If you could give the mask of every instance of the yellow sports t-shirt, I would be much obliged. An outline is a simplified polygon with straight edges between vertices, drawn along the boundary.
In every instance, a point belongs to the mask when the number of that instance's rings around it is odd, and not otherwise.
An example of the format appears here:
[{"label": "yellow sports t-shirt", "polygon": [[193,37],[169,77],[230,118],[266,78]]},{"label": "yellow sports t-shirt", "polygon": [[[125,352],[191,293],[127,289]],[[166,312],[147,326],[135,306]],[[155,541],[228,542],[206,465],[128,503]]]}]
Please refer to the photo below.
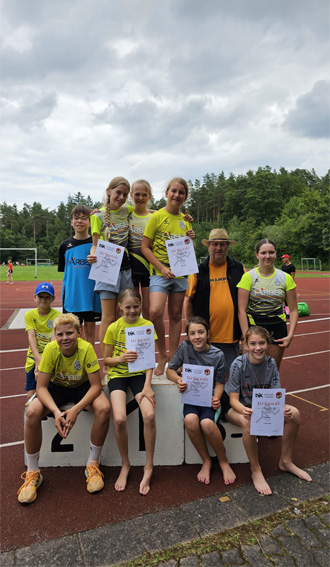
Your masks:
[{"label": "yellow sports t-shirt", "polygon": [[77,349],[75,353],[72,357],[67,357],[63,355],[57,341],[53,341],[48,344],[43,353],[39,367],[39,370],[45,373],[49,373],[52,375],[51,380],[56,385],[69,388],[73,388],[81,385],[88,381],[88,375],[95,372],[100,369],[96,354],[92,345],[88,342],[78,337],[77,342]]},{"label": "yellow sports t-shirt", "polygon": [[261,276],[258,268],[254,268],[243,275],[237,287],[242,288],[250,292],[249,301],[247,309],[247,314],[251,325],[256,324],[262,324],[262,322],[270,324],[282,321],[286,322],[286,317],[283,305],[285,299],[286,291],[294,289],[296,285],[291,275],[275,268],[272,275],[268,277]]},{"label": "yellow sports t-shirt", "polygon": [[[55,309],[51,308],[48,314],[44,316],[39,315],[37,308],[29,311],[24,315],[25,325],[25,333],[29,330],[34,330],[37,344],[38,352],[42,353],[49,342],[50,342],[53,330],[54,320],[62,314]],[[25,370],[27,373],[35,366],[35,362],[33,354],[29,345],[28,349]]]},{"label": "yellow sports t-shirt", "polygon": [[[148,237],[152,242],[152,251],[156,258],[163,264],[168,267],[170,267],[166,246],[166,241],[172,239],[185,236],[187,231],[192,229],[192,224],[184,220],[184,214],[174,215],[162,208],[151,215],[144,232],[144,236]],[[150,275],[163,275],[154,266],[150,265]]]},{"label": "yellow sports t-shirt", "polygon": [[[216,266],[209,263],[210,297],[209,321],[210,331],[210,342],[217,343],[234,343],[233,333],[234,307],[227,278],[227,261],[221,266]],[[191,274],[188,281],[189,287],[185,294],[193,299],[195,294],[197,285],[197,274]]]},{"label": "yellow sports t-shirt", "polygon": [[[109,326],[105,335],[104,340],[104,344],[110,344],[114,346],[112,357],[119,357],[127,350],[126,345],[126,329],[143,326],[149,326],[153,325],[151,322],[140,317],[137,322],[133,324],[129,324],[124,321],[123,316]],[[108,380],[115,378],[144,374],[145,371],[128,372],[128,363],[119,363],[118,365],[109,367],[108,376]],[[157,339],[156,333],[154,330],[154,338]]]},{"label": "yellow sports t-shirt", "polygon": [[149,276],[150,266],[141,251],[141,245],[145,228],[150,217],[151,217],[152,213],[148,213],[145,215],[138,215],[133,211],[129,217],[129,227],[128,248],[133,276],[135,274],[145,274]]}]

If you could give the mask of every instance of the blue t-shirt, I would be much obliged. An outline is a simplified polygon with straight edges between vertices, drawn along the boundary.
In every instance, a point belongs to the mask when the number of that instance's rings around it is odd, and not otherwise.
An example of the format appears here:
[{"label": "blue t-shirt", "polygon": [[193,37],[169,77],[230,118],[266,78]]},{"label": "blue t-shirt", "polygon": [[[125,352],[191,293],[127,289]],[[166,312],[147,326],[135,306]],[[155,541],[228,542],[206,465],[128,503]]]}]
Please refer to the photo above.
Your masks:
[{"label": "blue t-shirt", "polygon": [[62,291],[62,301],[65,311],[74,313],[81,312],[90,312],[101,313],[101,305],[99,295],[94,293],[95,281],[88,278],[91,267],[87,260],[87,256],[90,252],[92,241],[92,237],[83,240],[79,240],[72,237],[62,242],[59,251],[58,272],[64,272]]}]

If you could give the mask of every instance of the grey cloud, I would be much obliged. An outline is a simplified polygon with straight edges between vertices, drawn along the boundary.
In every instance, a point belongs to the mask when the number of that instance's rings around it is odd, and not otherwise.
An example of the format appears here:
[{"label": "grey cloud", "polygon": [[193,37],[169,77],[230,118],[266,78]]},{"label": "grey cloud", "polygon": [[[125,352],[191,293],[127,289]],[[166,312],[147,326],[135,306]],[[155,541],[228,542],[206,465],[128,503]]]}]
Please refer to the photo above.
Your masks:
[{"label": "grey cloud", "polygon": [[31,95],[18,105],[9,104],[7,101],[2,103],[2,107],[1,112],[3,125],[8,124],[15,125],[23,130],[29,130],[33,128],[42,126],[43,122],[50,116],[57,104],[57,97],[53,94],[46,95],[39,99],[31,100],[31,98],[35,98],[35,95]]},{"label": "grey cloud", "polygon": [[330,89],[330,82],[325,80],[319,80],[313,87],[311,91],[299,97],[296,102],[296,107],[288,113],[283,125],[288,130],[309,138],[328,138],[330,133],[329,111]]}]

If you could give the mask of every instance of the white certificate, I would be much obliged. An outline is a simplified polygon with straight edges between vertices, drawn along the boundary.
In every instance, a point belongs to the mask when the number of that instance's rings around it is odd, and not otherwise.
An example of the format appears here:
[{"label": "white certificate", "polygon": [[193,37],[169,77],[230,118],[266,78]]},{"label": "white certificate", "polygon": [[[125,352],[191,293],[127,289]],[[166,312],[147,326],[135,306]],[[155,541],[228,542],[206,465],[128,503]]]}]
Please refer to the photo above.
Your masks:
[{"label": "white certificate", "polygon": [[133,362],[128,362],[128,371],[132,372],[155,368],[156,365],[155,360],[155,349],[154,326],[150,324],[146,326],[130,327],[125,329],[126,335],[126,344],[127,350],[136,351],[139,357]]},{"label": "white certificate", "polygon": [[187,389],[181,395],[181,403],[196,405],[198,406],[211,407],[213,387],[214,368],[205,366],[188,364],[183,364],[182,371],[182,382],[187,383]]},{"label": "white certificate", "polygon": [[97,244],[96,251],[97,261],[91,265],[91,268],[89,278],[98,281],[114,285],[116,285],[118,281],[120,269],[125,248],[116,244],[107,241],[99,240]]},{"label": "white certificate", "polygon": [[251,417],[251,423],[250,432],[252,435],[265,436],[283,436],[284,418],[285,394],[286,390],[281,388],[267,389],[259,389],[253,388],[252,407],[253,413]]},{"label": "white certificate", "polygon": [[175,275],[177,277],[198,273],[198,268],[193,242],[188,236],[166,240],[166,246],[171,270]]}]

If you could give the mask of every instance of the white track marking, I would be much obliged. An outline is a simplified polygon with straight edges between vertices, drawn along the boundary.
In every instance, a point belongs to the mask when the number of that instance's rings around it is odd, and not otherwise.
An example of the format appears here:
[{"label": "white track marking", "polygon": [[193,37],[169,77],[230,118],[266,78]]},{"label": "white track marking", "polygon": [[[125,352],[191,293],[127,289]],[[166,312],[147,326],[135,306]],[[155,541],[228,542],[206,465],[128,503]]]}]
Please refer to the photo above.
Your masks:
[{"label": "white track marking", "polygon": [[330,350],[324,350],[326,351],[321,351],[317,352],[309,353],[302,354],[290,356],[288,357],[284,357],[283,360],[287,360],[289,359],[303,357],[308,356],[321,354],[330,352]]},{"label": "white track marking", "polygon": [[24,439],[23,441],[19,441],[10,443],[0,444],[0,448],[10,447],[12,446],[24,444]]}]

